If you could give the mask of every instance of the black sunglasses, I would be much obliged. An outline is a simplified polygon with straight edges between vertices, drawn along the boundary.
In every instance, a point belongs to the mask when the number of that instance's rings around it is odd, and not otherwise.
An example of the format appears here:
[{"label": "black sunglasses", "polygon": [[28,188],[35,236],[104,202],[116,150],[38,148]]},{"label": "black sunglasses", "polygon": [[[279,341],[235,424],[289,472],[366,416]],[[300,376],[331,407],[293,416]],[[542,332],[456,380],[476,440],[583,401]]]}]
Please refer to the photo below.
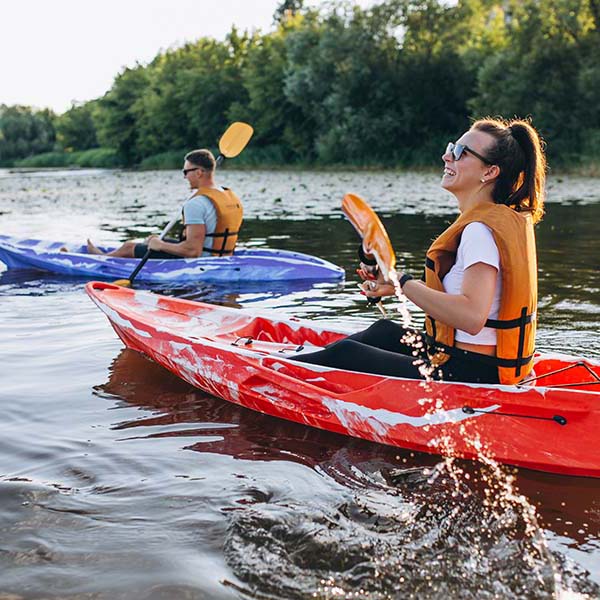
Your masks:
[{"label": "black sunglasses", "polygon": [[182,170],[183,176],[186,177],[188,173],[199,170],[203,170],[202,169],[201,167],[194,167],[196,168],[192,168],[184,169]]},{"label": "black sunglasses", "polygon": [[469,147],[463,144],[449,142],[446,148],[446,153],[451,153],[455,161],[459,161],[465,151],[466,152],[470,153],[479,159],[483,162],[488,165],[494,164],[480,154],[473,150]]}]

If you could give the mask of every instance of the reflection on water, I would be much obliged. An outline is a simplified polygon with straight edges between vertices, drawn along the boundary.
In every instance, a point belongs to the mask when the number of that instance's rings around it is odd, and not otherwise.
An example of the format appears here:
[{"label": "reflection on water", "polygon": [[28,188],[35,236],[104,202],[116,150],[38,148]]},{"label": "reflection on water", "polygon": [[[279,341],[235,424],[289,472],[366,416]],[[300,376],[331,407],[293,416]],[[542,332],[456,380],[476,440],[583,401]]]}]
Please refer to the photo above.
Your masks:
[{"label": "reflection on water", "polygon": [[[536,598],[600,596],[600,482],[424,456],[287,423],[231,405],[192,388],[142,356],[123,349],[103,316],[82,293],[85,281],[28,271],[4,271],[0,266],[0,404],[3,410],[0,433],[0,598],[407,598]],[[346,268],[347,281],[339,284],[284,283],[150,287],[163,293],[232,306],[249,306],[360,327],[378,316],[357,293],[353,276],[357,238],[338,210],[344,192],[358,192],[380,210],[398,253],[399,263],[415,274],[421,273],[424,248],[453,216],[453,205],[432,174],[272,173],[226,172],[222,179],[243,195],[247,209],[242,238],[247,245],[276,247],[319,255]],[[0,233],[76,240],[91,236],[106,243],[149,233],[169,219],[181,189],[180,176],[169,173],[92,172],[0,175]],[[552,182],[547,216],[538,229],[540,280],[539,347],[600,357],[600,275],[595,225],[600,219],[600,194],[597,182],[577,179]],[[413,308],[413,319],[420,324],[423,316]]]}]

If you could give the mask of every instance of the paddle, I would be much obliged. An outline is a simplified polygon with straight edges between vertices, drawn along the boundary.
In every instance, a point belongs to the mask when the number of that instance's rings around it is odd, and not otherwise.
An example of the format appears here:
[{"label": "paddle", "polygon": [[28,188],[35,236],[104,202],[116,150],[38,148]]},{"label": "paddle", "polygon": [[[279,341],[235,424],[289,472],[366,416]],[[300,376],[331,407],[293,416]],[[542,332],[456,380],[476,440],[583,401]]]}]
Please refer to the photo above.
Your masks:
[{"label": "paddle", "polygon": [[[233,158],[240,154],[247,144],[253,133],[253,128],[248,124],[241,122],[233,122],[227,129],[219,140],[219,154],[216,160],[216,165],[220,166],[225,158]],[[135,278],[146,263],[150,256],[152,250],[148,249],[128,279],[122,279],[112,282],[115,284],[124,287],[130,287]],[[179,219],[181,215],[181,207],[176,214],[160,233],[159,238],[161,241]],[[195,190],[188,200],[195,196]]]},{"label": "paddle", "polygon": [[[386,230],[378,216],[365,200],[354,194],[345,194],[342,203],[342,210],[362,239],[362,248],[365,253],[374,256],[380,270],[388,280],[390,272],[394,272],[396,265],[396,258],[395,253]],[[368,298],[369,303],[376,304],[385,317],[385,311],[381,303],[381,297],[377,298]]]}]

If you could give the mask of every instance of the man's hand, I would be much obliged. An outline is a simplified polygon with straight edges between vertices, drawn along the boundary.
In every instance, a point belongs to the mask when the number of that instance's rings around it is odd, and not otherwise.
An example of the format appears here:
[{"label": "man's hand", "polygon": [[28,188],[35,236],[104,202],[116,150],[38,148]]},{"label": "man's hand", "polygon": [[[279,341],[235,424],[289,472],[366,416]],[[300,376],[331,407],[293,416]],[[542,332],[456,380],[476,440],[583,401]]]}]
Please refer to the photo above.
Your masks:
[{"label": "man's hand", "polygon": [[160,251],[161,249],[162,240],[160,240],[160,237],[156,235],[152,235],[147,238],[147,244],[149,249],[155,251]]}]

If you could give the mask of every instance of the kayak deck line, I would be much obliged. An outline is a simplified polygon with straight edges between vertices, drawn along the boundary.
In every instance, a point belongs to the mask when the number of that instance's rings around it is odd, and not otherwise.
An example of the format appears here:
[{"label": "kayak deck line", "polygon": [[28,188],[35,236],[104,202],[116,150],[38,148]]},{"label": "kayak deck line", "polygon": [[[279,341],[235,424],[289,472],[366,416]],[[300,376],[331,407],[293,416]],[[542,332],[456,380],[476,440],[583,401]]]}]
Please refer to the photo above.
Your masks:
[{"label": "kayak deck line", "polygon": [[89,282],[85,290],[104,313],[126,346],[150,357],[192,385],[221,398],[262,413],[338,433],[412,450],[471,459],[491,458],[497,462],[562,474],[600,477],[600,448],[589,443],[600,427],[600,391],[589,385],[600,379],[600,364],[592,360],[555,354],[535,354],[535,378],[519,386],[477,384],[415,380],[342,370],[290,360],[301,345],[309,351],[340,339],[350,332],[326,327],[323,323],[257,311],[212,305],[123,288],[100,282]]},{"label": "kayak deck line", "polygon": [[584,361],[577,361],[577,362],[550,372],[528,378],[525,382],[518,383],[517,386],[529,385],[541,379],[556,375],[575,368],[580,367],[584,368],[593,378],[595,380],[588,382],[575,382],[555,384],[548,387],[558,388],[562,388],[582,386],[587,386],[600,385],[600,376],[593,371]]}]

